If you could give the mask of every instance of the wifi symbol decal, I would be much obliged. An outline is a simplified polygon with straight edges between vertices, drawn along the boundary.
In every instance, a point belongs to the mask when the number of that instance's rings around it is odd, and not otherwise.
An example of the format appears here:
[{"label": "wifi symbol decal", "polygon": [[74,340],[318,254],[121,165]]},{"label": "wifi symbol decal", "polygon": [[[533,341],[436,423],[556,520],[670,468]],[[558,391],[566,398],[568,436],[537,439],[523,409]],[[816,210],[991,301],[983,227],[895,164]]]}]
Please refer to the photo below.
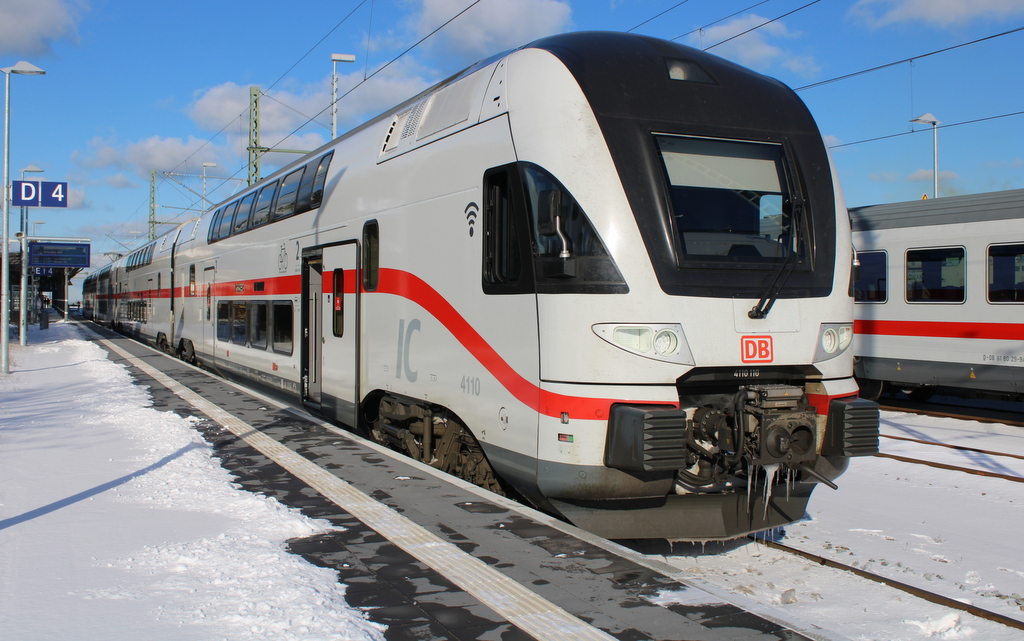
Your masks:
[{"label": "wifi symbol decal", "polygon": [[474,228],[479,209],[477,204],[474,202],[470,202],[465,209],[466,217],[469,227],[469,234],[471,238],[474,234]]}]

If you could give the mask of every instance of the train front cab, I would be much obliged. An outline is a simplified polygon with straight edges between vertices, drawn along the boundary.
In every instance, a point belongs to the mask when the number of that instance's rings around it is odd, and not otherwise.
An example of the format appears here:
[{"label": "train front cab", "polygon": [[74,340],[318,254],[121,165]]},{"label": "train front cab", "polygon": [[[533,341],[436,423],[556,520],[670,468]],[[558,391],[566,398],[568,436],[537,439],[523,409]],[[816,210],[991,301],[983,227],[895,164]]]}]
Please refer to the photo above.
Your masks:
[{"label": "train front cab", "polygon": [[[520,293],[535,287],[540,345],[540,389],[535,496],[579,526],[611,538],[658,537],[695,540],[728,538],[800,520],[814,485],[831,482],[846,469],[848,457],[877,453],[878,405],[859,399],[852,375],[852,301],[848,291],[852,259],[846,213],[821,136],[802,102],[784,86],[718,59],[655,41],[632,42],[650,63],[637,66],[637,56],[624,55],[615,35],[560,36],[549,50],[573,77],[539,74],[530,79],[539,99],[515,104],[542,104],[570,82],[578,85],[594,121],[558,128],[557,142],[517,138],[518,166],[493,171],[484,185],[489,207],[514,206],[522,193],[518,226],[508,231],[533,251],[504,256],[515,244],[488,237],[495,251],[485,252],[484,287],[508,265],[521,271]],[[521,89],[527,82],[509,62],[508,86]],[[511,110],[513,125],[532,114]],[[578,157],[591,159],[586,172],[578,172]],[[513,283],[490,283],[493,294]],[[500,197],[507,177],[511,198]]]}]

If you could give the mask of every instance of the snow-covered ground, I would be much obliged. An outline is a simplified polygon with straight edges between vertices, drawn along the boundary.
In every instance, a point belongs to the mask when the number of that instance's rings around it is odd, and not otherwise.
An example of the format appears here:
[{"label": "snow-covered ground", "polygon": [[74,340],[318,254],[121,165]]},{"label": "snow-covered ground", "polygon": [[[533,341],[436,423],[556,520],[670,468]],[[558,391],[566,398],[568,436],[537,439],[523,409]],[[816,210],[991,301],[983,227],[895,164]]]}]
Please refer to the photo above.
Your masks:
[{"label": "snow-covered ground", "polygon": [[[136,639],[382,639],[384,630],[348,606],[334,574],[283,551],[286,539],[313,535],[330,527],[269,500],[237,489],[188,420],[152,409],[146,390],[134,386],[125,369],[108,361],[105,351],[83,339],[77,324],[53,323],[48,330],[31,329],[28,348],[12,345],[12,375],[0,378],[0,637],[24,641]],[[972,602],[977,606],[1024,619],[1024,558],[1016,538],[1024,528],[1024,484],[916,466],[880,458],[855,459],[835,491],[820,487],[811,501],[808,519],[789,527],[784,542]],[[695,577],[857,640],[966,639],[1004,641],[1024,639],[1024,633],[974,618],[755,544],[693,547],[691,553],[666,558]],[[956,442],[980,449],[1024,453],[1024,429],[884,413],[884,433]],[[1024,463],[883,439],[883,451],[1024,476]]]},{"label": "snow-covered ground", "polygon": [[273,500],[238,489],[188,419],[152,409],[146,391],[134,385],[126,369],[109,361],[103,349],[81,339],[77,324],[57,322],[45,330],[30,330],[28,347],[11,346],[11,375],[0,378],[0,638],[14,641],[144,639],[148,641],[198,639],[383,639],[383,628],[348,606],[335,573],[286,552],[283,543],[290,538],[310,536],[330,528],[326,522],[311,520]]}]

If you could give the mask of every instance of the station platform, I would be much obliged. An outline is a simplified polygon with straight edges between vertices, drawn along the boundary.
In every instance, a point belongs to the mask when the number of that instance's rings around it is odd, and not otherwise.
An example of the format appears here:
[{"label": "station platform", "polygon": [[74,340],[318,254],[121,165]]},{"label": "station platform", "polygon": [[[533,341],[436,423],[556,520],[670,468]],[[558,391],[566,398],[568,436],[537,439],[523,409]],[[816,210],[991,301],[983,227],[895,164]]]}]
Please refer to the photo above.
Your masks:
[{"label": "station platform", "polygon": [[790,619],[768,607],[689,578],[674,567],[449,476],[322,421],[284,403],[222,379],[121,336],[89,324],[112,360],[126,365],[139,385],[149,386],[155,408],[190,417],[243,488],[271,496],[311,517],[327,520],[339,529],[312,538],[290,541],[290,550],[316,565],[336,570],[350,605],[363,610],[371,620],[387,625],[386,639],[517,640],[575,639],[752,641],[844,638],[817,627]]}]

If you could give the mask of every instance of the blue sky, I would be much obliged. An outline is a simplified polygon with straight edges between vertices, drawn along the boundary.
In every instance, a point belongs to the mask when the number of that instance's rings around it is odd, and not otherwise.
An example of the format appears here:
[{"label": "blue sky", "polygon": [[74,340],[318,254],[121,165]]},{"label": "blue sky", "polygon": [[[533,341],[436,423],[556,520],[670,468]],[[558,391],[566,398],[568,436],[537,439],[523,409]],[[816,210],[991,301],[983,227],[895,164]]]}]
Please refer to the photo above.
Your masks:
[{"label": "blue sky", "polygon": [[[105,263],[103,252],[123,251],[146,238],[150,196],[149,173],[156,170],[159,221],[187,220],[200,205],[202,162],[216,162],[207,172],[209,198],[215,201],[228,197],[245,177],[249,86],[261,87],[262,145],[312,150],[330,138],[330,54],[355,54],[355,64],[339,64],[340,95],[352,90],[339,104],[338,129],[342,133],[477,60],[549,34],[582,30],[633,31],[700,47],[774,77],[795,88],[811,110],[830,145],[849,206],[916,199],[932,191],[932,136],[930,126],[911,125],[910,119],[930,111],[943,123],[938,131],[940,196],[1024,188],[1024,113],[1024,91],[1024,31],[989,38],[1024,26],[1024,0],[481,0],[282,0],[141,2],[124,0],[0,0],[0,68],[25,60],[47,71],[45,76],[12,75],[11,176],[30,164],[46,170],[35,178],[70,184],[70,208],[30,210],[37,234],[91,237],[95,267]],[[263,161],[264,174],[295,156],[270,154]],[[880,70],[812,87],[817,83],[911,58]],[[393,63],[393,59],[468,7],[464,13]],[[990,39],[932,55],[927,54],[984,38]],[[12,209],[11,232],[18,231],[19,215]]]}]

